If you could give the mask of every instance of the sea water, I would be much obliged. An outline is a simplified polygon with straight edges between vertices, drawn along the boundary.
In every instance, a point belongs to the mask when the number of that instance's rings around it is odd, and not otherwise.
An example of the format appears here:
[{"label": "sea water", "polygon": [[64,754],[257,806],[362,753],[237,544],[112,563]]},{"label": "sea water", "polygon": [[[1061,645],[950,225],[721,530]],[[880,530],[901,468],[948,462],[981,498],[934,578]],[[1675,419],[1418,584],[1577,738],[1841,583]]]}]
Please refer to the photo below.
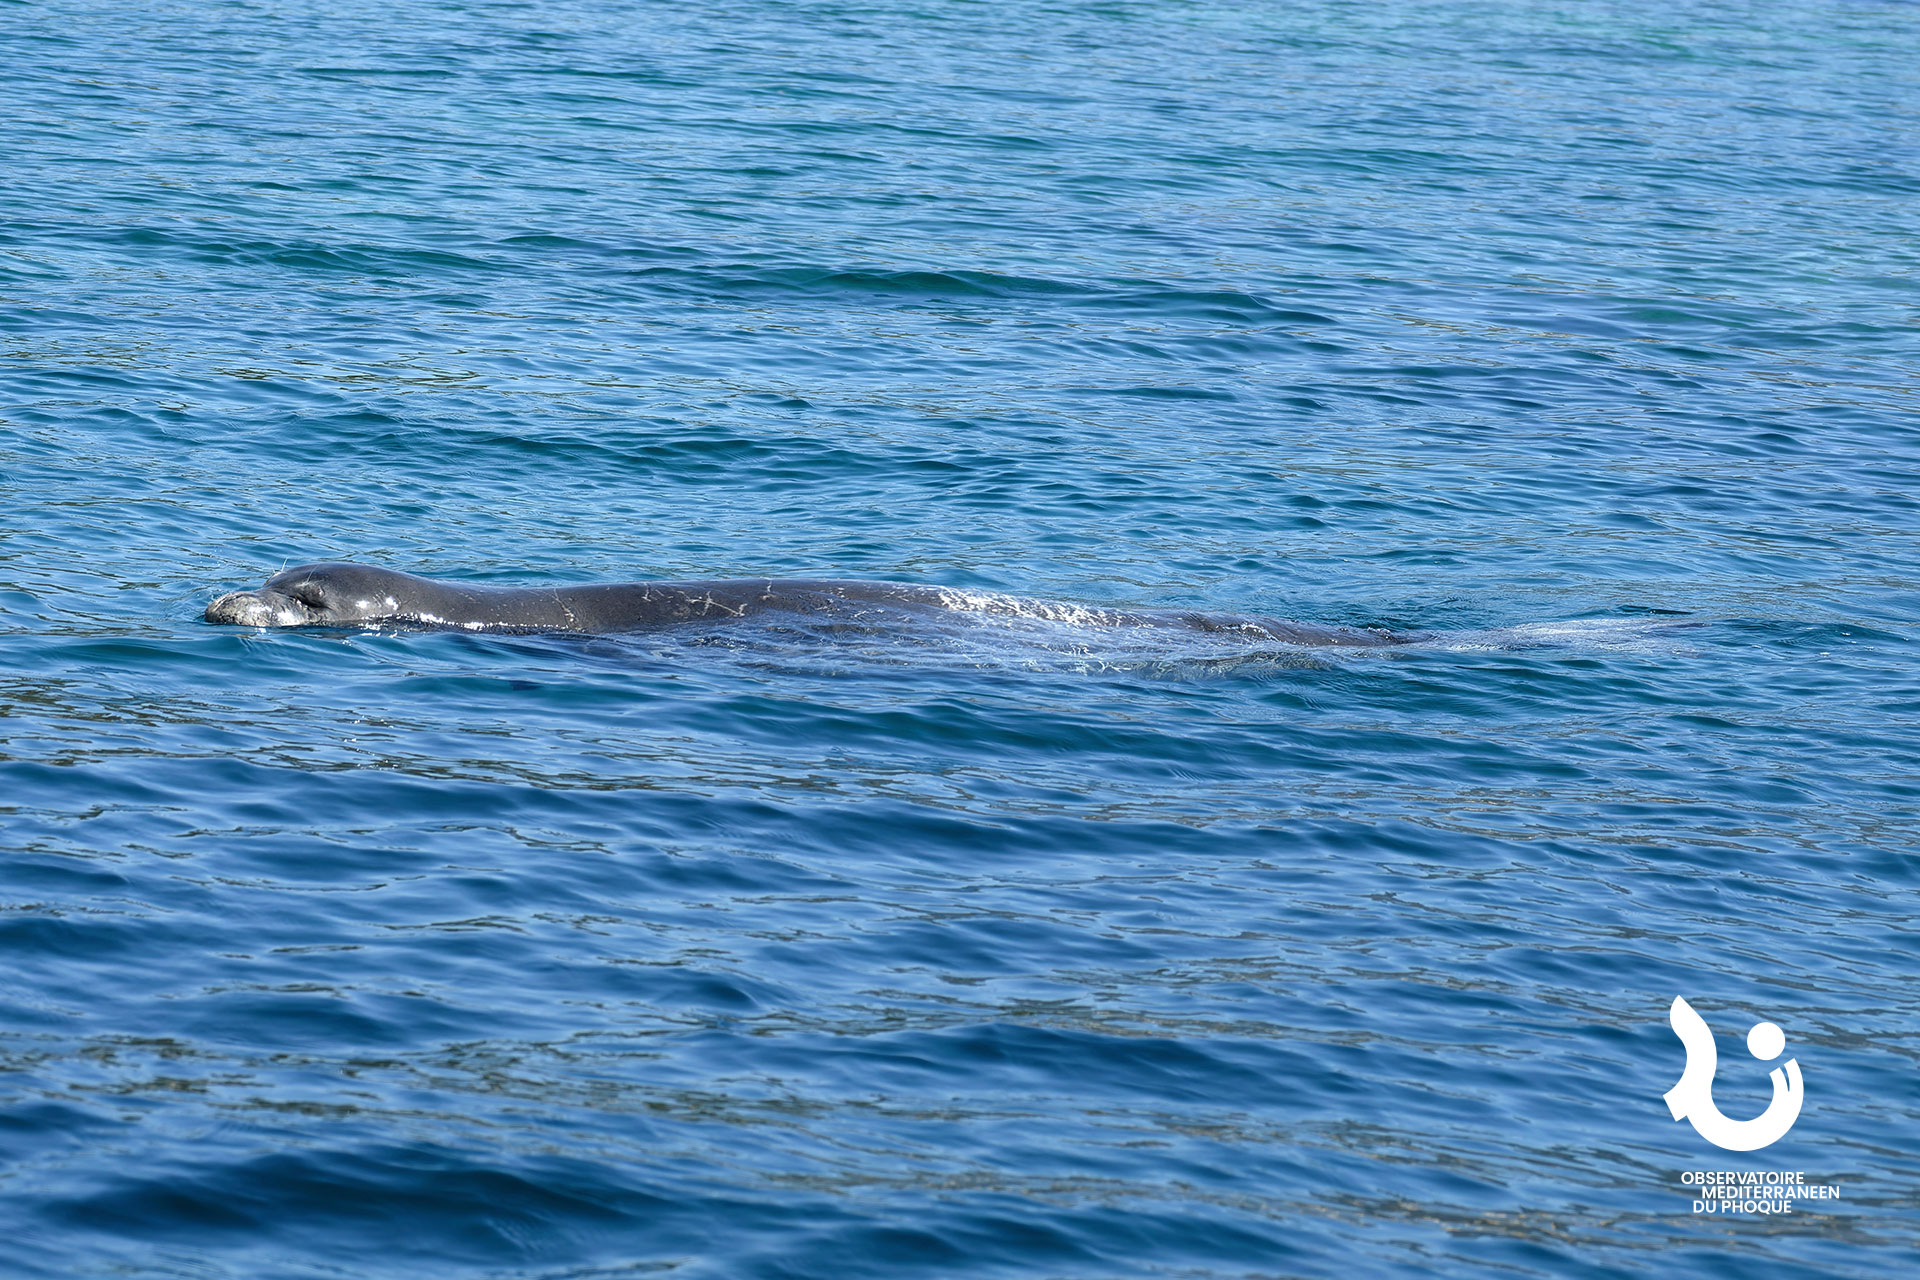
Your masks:
[{"label": "sea water", "polygon": [[[51,3],[0,6],[0,1273],[28,1277],[1884,1276],[1919,1267],[1920,396],[1920,10],[1900,3],[422,3]],[[795,618],[604,637],[220,629],[199,616],[211,596],[323,558],[493,585],[777,575],[890,579],[1102,608],[1203,610],[1432,633],[1389,651],[1313,650],[1227,634],[1105,628],[1061,611],[909,619]],[[1715,1148],[1662,1101],[1683,1075],[1675,996],[1718,1033],[1718,1110],[1756,1118],[1789,1058],[1805,1082],[1792,1131],[1752,1153]],[[1744,1039],[1763,1020],[1785,1032],[1785,1055],[1760,1062]],[[1761,1212],[1767,1185],[1837,1188]]]}]

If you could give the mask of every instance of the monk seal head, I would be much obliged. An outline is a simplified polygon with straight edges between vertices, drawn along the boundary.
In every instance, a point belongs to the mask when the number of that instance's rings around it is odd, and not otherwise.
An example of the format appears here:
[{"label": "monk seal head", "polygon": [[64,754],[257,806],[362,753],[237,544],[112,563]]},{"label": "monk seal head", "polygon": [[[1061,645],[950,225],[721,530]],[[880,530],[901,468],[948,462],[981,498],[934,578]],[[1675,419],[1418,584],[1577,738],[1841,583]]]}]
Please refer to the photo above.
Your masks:
[{"label": "monk seal head", "polygon": [[369,566],[340,563],[303,565],[277,574],[257,589],[226,594],[209,603],[204,616],[208,622],[249,626],[346,626],[405,616],[412,612],[401,603],[419,597],[419,587],[436,585],[408,575]]}]

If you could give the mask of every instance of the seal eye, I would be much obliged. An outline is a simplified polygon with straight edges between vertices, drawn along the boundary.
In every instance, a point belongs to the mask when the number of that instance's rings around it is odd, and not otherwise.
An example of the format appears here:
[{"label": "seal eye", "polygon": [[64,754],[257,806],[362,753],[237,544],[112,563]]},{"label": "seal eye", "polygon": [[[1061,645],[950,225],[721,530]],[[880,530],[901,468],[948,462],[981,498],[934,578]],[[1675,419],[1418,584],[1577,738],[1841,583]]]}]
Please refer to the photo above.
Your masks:
[{"label": "seal eye", "polygon": [[319,609],[325,608],[325,595],[321,584],[308,580],[289,588],[288,594],[298,602],[310,608]]}]

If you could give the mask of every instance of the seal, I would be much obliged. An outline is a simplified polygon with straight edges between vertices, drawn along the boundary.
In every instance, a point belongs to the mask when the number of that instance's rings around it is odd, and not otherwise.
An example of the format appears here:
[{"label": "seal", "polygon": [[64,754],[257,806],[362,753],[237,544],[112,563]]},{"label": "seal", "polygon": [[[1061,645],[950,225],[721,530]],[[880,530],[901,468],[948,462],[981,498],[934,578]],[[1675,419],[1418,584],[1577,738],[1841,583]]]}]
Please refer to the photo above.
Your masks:
[{"label": "seal", "polygon": [[259,627],[351,627],[388,626],[507,633],[608,633],[640,631],[679,623],[734,620],[769,613],[827,614],[854,611],[864,605],[887,605],[1018,616],[1097,626],[1169,626],[1212,632],[1240,632],[1252,639],[1292,644],[1377,647],[1408,642],[1412,637],[1393,632],[1206,613],[1114,610],[924,585],[857,580],[739,579],[681,582],[636,582],[555,587],[492,587],[436,580],[372,566],[348,563],[318,563],[291,568],[268,579],[260,588],[223,594],[207,606],[204,617],[210,623]]}]

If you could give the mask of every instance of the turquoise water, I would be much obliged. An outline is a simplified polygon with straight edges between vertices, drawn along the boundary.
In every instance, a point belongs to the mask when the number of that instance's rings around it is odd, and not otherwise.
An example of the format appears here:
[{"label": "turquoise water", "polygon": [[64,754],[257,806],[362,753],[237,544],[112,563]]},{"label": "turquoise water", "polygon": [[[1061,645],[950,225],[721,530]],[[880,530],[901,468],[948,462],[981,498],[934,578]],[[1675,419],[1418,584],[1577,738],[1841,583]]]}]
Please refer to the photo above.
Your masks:
[{"label": "turquoise water", "polygon": [[[431,4],[0,4],[0,1262],[19,1277],[1885,1276],[1920,1266],[1919,912],[1920,364],[1920,11],[1902,4]],[[881,577],[1128,608],[1203,608],[1440,633],[1391,652],[1339,652],[1018,619],[791,620],[596,638],[214,628],[200,609],[290,563],[338,558],[493,584],[763,575]],[[1756,1116],[1771,1087],[1739,1037],[1771,1019],[1805,1074],[1805,1110],[1784,1140],[1748,1155],[1712,1148],[1662,1102],[1684,1062],[1666,1011],[1682,995],[1719,1033],[1719,1107]],[[1687,1173],[1791,1170],[1841,1191],[1782,1216],[1694,1214]]]}]

